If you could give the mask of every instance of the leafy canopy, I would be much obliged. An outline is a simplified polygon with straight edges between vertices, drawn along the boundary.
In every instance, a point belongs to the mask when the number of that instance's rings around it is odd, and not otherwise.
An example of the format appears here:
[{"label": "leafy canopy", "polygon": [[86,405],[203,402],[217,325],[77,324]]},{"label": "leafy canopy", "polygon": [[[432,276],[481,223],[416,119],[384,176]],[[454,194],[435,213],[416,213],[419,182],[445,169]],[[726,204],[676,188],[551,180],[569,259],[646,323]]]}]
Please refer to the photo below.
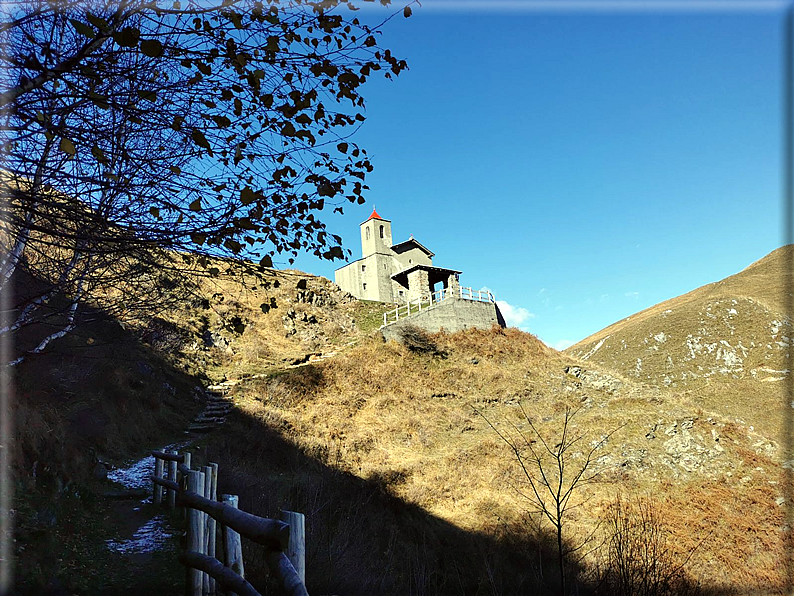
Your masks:
[{"label": "leafy canopy", "polygon": [[[4,64],[0,78],[0,109],[4,110],[2,157],[12,182],[5,189],[19,199],[4,212],[9,250],[32,223],[59,244],[122,242],[126,246],[155,246],[200,255],[247,256],[270,266],[276,254],[305,250],[325,259],[343,258],[340,237],[328,234],[317,213],[330,206],[341,212],[344,202],[363,203],[366,174],[373,170],[366,152],[348,138],[365,119],[361,85],[376,72],[391,78],[407,66],[378,44],[379,30],[360,21],[351,0],[272,2],[244,0],[158,2],[139,0],[114,1],[32,0],[0,7],[0,55]],[[42,217],[55,189],[60,196],[77,197],[93,216],[92,226],[76,225],[65,231],[50,217]]]}]

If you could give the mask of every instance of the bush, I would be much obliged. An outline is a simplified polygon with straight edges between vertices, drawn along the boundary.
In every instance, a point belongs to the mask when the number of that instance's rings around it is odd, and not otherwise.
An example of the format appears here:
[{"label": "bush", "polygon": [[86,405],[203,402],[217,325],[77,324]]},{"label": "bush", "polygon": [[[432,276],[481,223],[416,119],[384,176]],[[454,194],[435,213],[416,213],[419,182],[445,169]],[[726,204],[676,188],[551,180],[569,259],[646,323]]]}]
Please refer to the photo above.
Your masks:
[{"label": "bush", "polygon": [[420,354],[425,354],[445,356],[447,354],[439,349],[437,345],[424,330],[414,325],[405,325],[399,330],[401,342],[412,352]]},{"label": "bush", "polygon": [[599,571],[599,588],[595,593],[614,596],[695,596],[701,593],[698,584],[689,578],[684,569],[694,551],[681,554],[674,549],[670,534],[663,520],[659,506],[647,499],[626,500],[618,496],[608,509],[604,519],[606,535],[602,559]]}]

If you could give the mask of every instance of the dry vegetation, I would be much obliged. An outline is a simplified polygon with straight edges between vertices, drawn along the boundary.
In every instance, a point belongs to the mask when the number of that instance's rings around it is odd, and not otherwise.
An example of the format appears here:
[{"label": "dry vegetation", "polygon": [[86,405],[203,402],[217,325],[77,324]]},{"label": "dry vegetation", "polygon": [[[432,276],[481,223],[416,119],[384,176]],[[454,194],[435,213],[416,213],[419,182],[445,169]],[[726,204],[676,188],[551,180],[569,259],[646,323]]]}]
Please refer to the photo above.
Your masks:
[{"label": "dry vegetation", "polygon": [[[777,396],[765,388],[780,386],[746,372],[777,367],[766,354],[779,354],[764,344],[763,351],[747,354],[744,373],[663,383],[669,354],[677,368],[684,361],[672,339],[652,351],[644,341],[659,320],[674,321],[667,304],[633,318],[650,328],[626,325],[570,349],[583,357],[600,339],[608,340],[587,360],[550,350],[533,336],[512,328],[405,337],[404,345],[382,341],[375,330],[387,305],[358,302],[332,284],[299,271],[273,272],[258,280],[221,273],[217,278],[200,280],[191,290],[192,299],[159,316],[126,321],[126,330],[105,316],[58,344],[58,351],[23,363],[18,379],[18,489],[48,499],[91,490],[86,478],[96,454],[116,461],[163,444],[177,435],[200,406],[192,390],[200,382],[232,381],[236,412],[220,430],[213,432],[197,446],[199,460],[204,458],[221,463],[221,491],[241,495],[241,508],[272,516],[280,506],[307,513],[309,580],[311,594],[463,594],[553,593],[557,580],[553,537],[519,492],[526,488],[510,450],[481,414],[503,431],[527,431],[520,404],[543,435],[553,438],[568,407],[582,408],[574,424],[590,445],[620,428],[597,453],[602,482],[582,488],[564,534],[570,544],[577,544],[609,520],[615,498],[642,498],[660,520],[674,561],[689,560],[680,578],[687,590],[701,586],[703,593],[783,593],[784,485],[773,429]],[[705,305],[728,300],[747,346],[764,338],[747,334],[766,324],[765,310],[772,302],[726,295],[703,303],[682,296],[674,323],[665,328],[666,335],[690,333]],[[569,571],[575,587],[595,588],[604,549],[583,549],[581,561],[572,556]],[[642,376],[621,365],[621,350],[608,350],[610,337],[631,338],[646,351]],[[246,549],[251,578],[267,592],[263,561],[255,548]],[[35,505],[22,529],[37,533],[41,507]],[[56,542],[67,527],[48,530]],[[52,462],[42,476],[42,461]]]},{"label": "dry vegetation", "polygon": [[[263,493],[274,491],[287,502],[298,492],[315,489],[327,473],[377,490],[405,507],[465,531],[467,538],[478,536],[501,542],[520,535],[523,575],[506,558],[493,563],[510,574],[500,580],[506,593],[519,586],[554,586],[553,553],[546,550],[548,537],[527,514],[528,504],[513,488],[521,488],[521,477],[508,449],[473,407],[504,428],[523,428],[516,406],[521,403],[539,427],[553,436],[568,405],[583,405],[578,431],[597,441],[611,430],[626,425],[607,442],[599,459],[605,482],[583,488],[567,536],[571,542],[589,534],[617,492],[649,496],[664,518],[681,557],[697,547],[686,570],[691,579],[712,588],[776,592],[782,584],[781,570],[783,509],[774,501],[781,497],[780,469],[767,455],[769,443],[758,444],[748,427],[726,421],[692,406],[685,396],[646,388],[593,367],[582,373],[570,359],[548,348],[532,336],[512,329],[433,336],[442,356],[417,353],[402,345],[369,339],[333,359],[276,376],[253,379],[235,388],[243,422],[226,430],[247,446],[243,455],[229,434],[217,453],[243,477],[232,483],[239,489],[249,482]],[[365,506],[367,491],[353,499],[325,485],[321,498],[326,507],[351,507],[377,517],[382,514]],[[382,561],[382,552],[354,551],[362,560],[351,560],[339,553],[335,566],[359,577]],[[264,427],[278,434],[278,450],[270,443],[254,456],[248,450]],[[310,524],[317,524],[315,539],[321,543],[334,539],[311,505],[306,503]],[[399,531],[420,535],[433,525],[423,516]],[[379,537],[392,521],[392,511],[366,529]],[[283,503],[270,496],[251,503],[264,512]],[[329,590],[344,591],[340,583],[328,582],[320,570],[313,580]],[[481,577],[489,577],[483,563],[472,558],[469,565]],[[417,549],[414,538],[402,537],[406,548]],[[467,575],[468,588],[486,589]],[[463,577],[442,575],[445,582],[463,581]],[[325,472],[307,473],[315,464]],[[540,547],[531,540],[540,536]]]},{"label": "dry vegetation", "polygon": [[[380,326],[387,305],[356,300],[327,279],[291,270],[282,271],[268,270],[257,276],[241,272],[233,264],[219,261],[217,265],[220,272],[216,277],[196,279],[192,299],[183,303],[181,307],[161,314],[161,320],[180,341],[177,348],[168,350],[169,354],[188,370],[214,380],[238,379],[282,369],[286,366],[337,351]],[[146,336],[147,327],[158,323],[150,321],[135,321],[141,335]]]},{"label": "dry vegetation", "polygon": [[794,246],[787,246],[778,249],[735,275],[656,305],[608,327],[567,349],[566,353],[589,362],[595,362],[648,384],[689,393],[692,403],[734,420],[752,420],[751,425],[768,439],[777,440],[782,436],[788,363],[792,326],[786,311],[786,295],[789,276],[788,266]]}]

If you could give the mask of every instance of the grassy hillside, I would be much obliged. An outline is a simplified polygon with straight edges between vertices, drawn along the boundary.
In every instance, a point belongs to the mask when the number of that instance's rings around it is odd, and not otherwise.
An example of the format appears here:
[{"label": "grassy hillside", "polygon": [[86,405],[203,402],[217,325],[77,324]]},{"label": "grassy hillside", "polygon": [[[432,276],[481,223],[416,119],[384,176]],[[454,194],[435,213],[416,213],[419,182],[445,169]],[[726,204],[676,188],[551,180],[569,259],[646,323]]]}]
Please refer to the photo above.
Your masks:
[{"label": "grassy hillside", "polygon": [[[17,588],[20,594],[99,594],[98,586],[119,587],[135,580],[128,560],[121,560],[108,549],[104,541],[119,532],[133,533],[145,520],[131,510],[117,511],[115,504],[102,498],[102,492],[116,488],[104,478],[110,464],[119,464],[180,437],[189,422],[201,408],[204,400],[201,380],[174,368],[169,360],[113,320],[95,311],[85,310],[79,329],[54,343],[46,353],[30,357],[14,369],[13,421],[14,525]],[[149,558],[145,560],[160,577],[157,588],[183,575],[172,559]]]},{"label": "grassy hillside", "polygon": [[666,387],[688,394],[693,403],[739,422],[746,421],[769,439],[778,440],[783,431],[786,383],[790,368],[789,360],[791,321],[785,310],[787,286],[793,246],[786,246],[775,251],[733,276],[656,305],[608,327],[567,349],[566,353],[583,361],[597,363],[654,387]]},{"label": "grassy hillside", "polygon": [[[578,491],[564,537],[573,546],[594,532],[617,494],[649,498],[660,510],[678,560],[695,550],[686,568],[688,580],[714,593],[781,593],[784,518],[781,469],[775,459],[774,412],[756,405],[774,404],[766,369],[781,370],[782,347],[766,337],[767,317],[778,321],[777,340],[788,337],[768,271],[776,265],[760,261],[757,296],[702,292],[639,314],[613,328],[561,354],[515,328],[432,335],[437,350],[421,354],[376,334],[385,305],[357,301],[324,279],[294,271],[270,272],[262,279],[246,278],[220,267],[217,279],[196,280],[189,299],[158,316],[118,321],[103,317],[56,345],[57,351],[25,362],[18,371],[17,493],[26,495],[18,517],[27,593],[101,593],[97,567],[131,592],[152,591],[108,553],[101,538],[118,525],[119,513],[97,497],[108,483],[90,477],[95,459],[118,463],[178,439],[204,401],[198,385],[225,381],[237,406],[227,423],[192,445],[195,463],[220,462],[220,492],[239,494],[241,508],[272,517],[282,507],[307,514],[308,583],[311,594],[489,594],[554,593],[557,579],[550,528],[532,513],[519,467],[498,433],[530,432],[519,405],[549,440],[559,436],[566,408],[579,409],[572,431],[582,435],[581,447],[571,452],[570,467],[582,461],[587,448],[615,431],[595,456],[601,480]],[[601,552],[590,542],[570,571],[581,591],[594,587]],[[269,594],[261,550],[246,544],[246,569],[253,583]],[[165,557],[131,563],[159,570],[165,585],[177,585],[179,568]],[[612,343],[617,333],[638,356]],[[675,367],[688,363],[680,372],[664,369],[669,355]],[[641,374],[621,363],[642,360]],[[739,288],[741,279],[721,287]]]},{"label": "grassy hillside", "polygon": [[[589,486],[576,496],[581,502],[565,532],[573,544],[589,533],[616,494],[651,496],[661,508],[681,554],[699,545],[690,563],[691,577],[709,587],[734,590],[760,589],[772,593],[780,586],[783,510],[775,501],[781,498],[780,470],[769,457],[774,446],[748,428],[692,405],[686,395],[646,387],[590,364],[586,369],[524,332],[495,329],[434,336],[444,356],[419,355],[398,344],[369,339],[333,359],[275,376],[250,380],[234,387],[240,416],[210,441],[210,455],[221,461],[227,476],[226,489],[240,491],[248,507],[266,514],[291,505],[307,512],[316,565],[309,571],[309,583],[323,593],[412,593],[410,571],[428,556],[440,566],[426,571],[438,584],[426,593],[492,593],[486,578],[499,578],[499,593],[515,593],[529,589],[554,590],[554,566],[548,550],[547,529],[526,513],[529,505],[512,487],[524,487],[516,462],[487,421],[504,430],[528,430],[517,409],[520,402],[543,432],[553,437],[559,431],[565,406],[582,406],[575,425],[588,444],[619,428],[598,456],[603,482]],[[457,541],[460,568],[444,562],[446,534],[439,527],[464,531]],[[492,560],[478,552],[486,538],[496,544]],[[370,505],[373,493],[390,497],[392,505]],[[596,554],[582,561],[581,582],[596,561]],[[350,484],[367,488],[351,495]],[[361,538],[352,544],[348,532]],[[376,573],[385,563],[389,572]]]},{"label": "grassy hillside", "polygon": [[382,314],[389,306],[378,303],[356,300],[327,279],[292,270],[281,271],[267,270],[261,276],[243,275],[230,263],[219,263],[220,274],[216,277],[197,280],[192,299],[152,320],[134,322],[140,336],[159,341],[172,358],[187,370],[207,376],[213,381],[238,380],[247,376],[277,371],[289,366],[334,353],[376,329],[382,324]]},{"label": "grassy hillside", "polygon": [[[77,330],[53,343],[44,354],[30,355],[14,369],[14,424],[15,530],[18,563],[16,580],[23,594],[57,593],[70,589],[77,593],[103,593],[96,582],[111,581],[116,594],[129,580],[129,560],[113,556],[102,539],[121,533],[131,535],[143,514],[138,510],[124,510],[100,497],[103,492],[120,488],[102,478],[108,467],[125,465],[155,448],[185,439],[184,430],[206,402],[203,387],[214,382],[288,370],[294,363],[335,352],[378,326],[384,306],[355,301],[327,280],[293,271],[266,273],[264,279],[242,278],[236,267],[219,266],[218,278],[189,279],[172,291],[176,303],[169,302],[167,309],[144,316],[136,311],[119,320],[91,304],[80,305]],[[18,341],[18,346],[35,345],[46,330],[33,326]],[[178,563],[169,555],[169,576],[162,581],[182,581]],[[34,282],[17,283],[18,291],[35,286]],[[137,595],[140,586],[129,589]]]}]

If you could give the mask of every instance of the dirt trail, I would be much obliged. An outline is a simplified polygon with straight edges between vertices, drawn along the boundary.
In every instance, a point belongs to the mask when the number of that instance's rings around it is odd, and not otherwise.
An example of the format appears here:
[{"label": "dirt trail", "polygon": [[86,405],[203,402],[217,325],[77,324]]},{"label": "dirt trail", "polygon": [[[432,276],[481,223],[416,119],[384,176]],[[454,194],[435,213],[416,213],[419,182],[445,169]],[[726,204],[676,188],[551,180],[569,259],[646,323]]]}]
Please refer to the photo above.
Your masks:
[{"label": "dirt trail", "polygon": [[[103,541],[108,554],[107,577],[97,579],[97,593],[128,594],[182,594],[184,590],[184,572],[177,559],[182,533],[181,509],[173,513],[162,507],[153,505],[151,494],[143,499],[109,500],[102,514],[103,536],[97,538]],[[115,469],[108,473],[108,478],[129,490],[142,489],[151,489],[152,484],[149,475],[154,471],[154,459],[150,454],[125,467]],[[165,449],[183,449],[189,445],[189,440],[166,446]]]}]

